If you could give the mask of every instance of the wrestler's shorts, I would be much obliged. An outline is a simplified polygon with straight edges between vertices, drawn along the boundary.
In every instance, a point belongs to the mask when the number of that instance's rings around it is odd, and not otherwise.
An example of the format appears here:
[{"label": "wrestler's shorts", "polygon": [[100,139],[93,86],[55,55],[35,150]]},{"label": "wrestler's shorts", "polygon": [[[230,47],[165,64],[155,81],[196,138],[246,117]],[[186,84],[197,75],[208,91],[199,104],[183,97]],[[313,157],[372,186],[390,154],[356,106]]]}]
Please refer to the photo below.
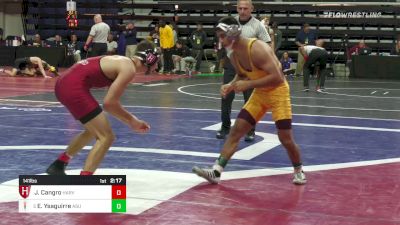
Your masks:
[{"label": "wrestler's shorts", "polygon": [[290,95],[290,91],[288,83],[286,81],[276,88],[267,91],[265,90],[255,88],[251,96],[247,102],[243,107],[243,109],[247,110],[257,123],[264,116],[267,111],[271,111],[273,121],[292,119],[292,115]]},{"label": "wrestler's shorts", "polygon": [[89,88],[85,88],[84,85],[74,84],[73,80],[63,79],[58,79],[55,88],[55,93],[58,100],[70,111],[74,118],[84,124],[88,122],[94,118],[102,112],[102,109],[97,101],[90,92]]}]

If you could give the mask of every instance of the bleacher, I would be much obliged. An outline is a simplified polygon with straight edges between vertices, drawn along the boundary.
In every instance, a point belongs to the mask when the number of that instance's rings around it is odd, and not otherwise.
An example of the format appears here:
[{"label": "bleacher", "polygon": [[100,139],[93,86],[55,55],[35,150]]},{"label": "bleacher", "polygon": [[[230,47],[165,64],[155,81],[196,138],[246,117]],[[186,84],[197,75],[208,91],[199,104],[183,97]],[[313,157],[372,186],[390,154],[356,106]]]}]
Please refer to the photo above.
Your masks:
[{"label": "bleacher", "polygon": [[[196,29],[196,23],[202,22],[209,39],[206,48],[213,48],[214,27],[219,18],[229,15],[236,15],[236,1],[169,1],[147,2],[127,1],[121,2],[114,0],[76,0],[77,4],[79,23],[78,29],[68,30],[65,20],[65,2],[54,0],[24,0],[26,23],[26,34],[31,35],[37,32],[45,39],[58,33],[65,37],[72,32],[76,33],[81,40],[86,38],[90,28],[93,24],[93,15],[99,13],[103,15],[104,22],[108,23],[113,31],[117,33],[124,28],[123,23],[130,20],[142,22],[136,24],[140,37],[144,38],[156,22],[162,19],[170,22],[175,21],[178,26],[178,35],[184,40],[190,33]],[[287,50],[294,55],[297,49],[294,43],[296,34],[304,23],[309,23],[313,29],[317,31],[318,35],[326,41],[325,47],[330,53],[331,61],[335,59],[340,63],[346,60],[343,45],[344,41],[348,40],[348,46],[354,45],[362,38],[366,40],[367,45],[371,47],[376,55],[389,52],[400,32],[399,20],[400,4],[384,1],[372,3],[340,2],[331,3],[314,1],[306,3],[261,1],[252,1],[255,7],[254,16],[259,17],[267,15],[271,16],[271,21],[277,21],[283,35],[282,50]],[[380,13],[379,17],[363,18],[333,18],[328,16],[328,12],[355,12]]]}]

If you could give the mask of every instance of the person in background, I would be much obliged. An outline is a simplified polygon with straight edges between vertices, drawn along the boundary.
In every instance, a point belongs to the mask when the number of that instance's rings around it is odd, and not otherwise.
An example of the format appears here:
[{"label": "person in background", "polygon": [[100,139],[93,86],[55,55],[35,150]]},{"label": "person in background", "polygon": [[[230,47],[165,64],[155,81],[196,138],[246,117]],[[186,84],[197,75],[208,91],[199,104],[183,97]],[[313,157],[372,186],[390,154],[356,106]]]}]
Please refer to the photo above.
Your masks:
[{"label": "person in background", "polygon": [[118,55],[125,56],[126,54],[126,40],[124,35],[123,32],[121,32],[117,34],[117,38],[118,42],[117,40],[118,47],[117,51]]},{"label": "person in background", "polygon": [[59,76],[58,75],[57,69],[53,66],[50,65],[39,57],[27,57],[23,58],[17,58],[15,61],[14,66],[11,70],[1,69],[0,72],[3,72],[10,76],[15,76],[19,75],[24,76],[24,75],[33,77],[39,75],[44,77],[45,78],[51,78],[53,77],[47,75],[46,72],[47,71],[54,73],[55,76]]},{"label": "person in background", "polygon": [[280,61],[282,68],[283,73],[287,76],[294,75],[294,71],[291,66],[293,63],[293,61],[291,57],[289,57],[289,55],[287,51],[285,51],[282,56],[280,60]]},{"label": "person in background", "polygon": [[91,28],[91,29],[84,46],[84,50],[87,51],[89,50],[89,46],[91,45],[91,51],[88,52],[89,57],[104,55],[107,53],[107,39],[109,32],[110,34],[110,26],[102,21],[102,17],[99,13],[94,16],[94,23],[95,23]]},{"label": "person in background", "polygon": [[2,28],[0,28],[0,46],[4,46],[5,45],[5,41],[3,39],[3,32],[4,32]]},{"label": "person in background", "polygon": [[309,92],[309,81],[310,75],[315,69],[318,62],[319,72],[319,76],[316,87],[316,91],[320,93],[324,93],[325,91],[326,66],[328,58],[328,53],[324,47],[323,49],[323,43],[324,43],[322,39],[316,40],[316,45],[308,45],[300,47],[300,53],[303,55],[305,63],[303,69],[304,70],[303,74],[303,78],[304,92]]},{"label": "person in background", "polygon": [[49,42],[50,47],[61,47],[65,46],[65,45],[62,40],[62,37],[58,34],[56,34],[54,38],[54,40]]},{"label": "person in background", "polygon": [[123,33],[125,37],[126,43],[126,47],[125,56],[132,58],[135,54],[136,49],[138,41],[137,40],[137,30],[133,22],[127,24],[126,29]]},{"label": "person in background", "polygon": [[268,33],[271,39],[271,46],[274,50],[275,48],[275,36],[274,31],[270,25],[269,26],[270,22],[270,18],[269,16],[265,16],[261,21]]},{"label": "person in background", "polygon": [[391,54],[390,52],[391,55],[396,55],[400,56],[400,40],[399,38],[396,42],[396,43],[391,50]]},{"label": "person in background", "polygon": [[160,45],[160,38],[159,27],[159,23],[155,24],[154,29],[150,31],[149,35],[148,40],[152,42],[156,45],[157,50],[160,55],[160,62],[158,63],[158,67],[156,70],[157,72],[163,70],[164,60],[163,61],[162,51]]},{"label": "person in background", "polygon": [[176,24],[177,23],[171,22],[170,26],[171,26],[173,30],[174,42],[174,46],[175,46],[179,38],[178,33],[178,28]]},{"label": "person in background", "polygon": [[159,30],[160,36],[160,46],[161,48],[164,61],[163,62],[164,64],[163,73],[169,75],[172,71],[174,66],[173,63],[172,56],[174,44],[174,40],[173,31],[172,27],[169,25],[167,25],[165,21],[160,21],[160,26]]},{"label": "person in background", "polygon": [[184,43],[182,40],[178,40],[175,47],[175,53],[172,57],[175,65],[175,69],[173,72],[176,74],[184,74],[190,69],[191,65],[195,64],[196,60],[192,57],[192,54],[190,50]]},{"label": "person in background", "polygon": [[156,46],[156,47],[160,47],[160,37],[159,28],[159,24],[155,24],[154,29],[150,31],[149,36],[149,40],[153,42]]},{"label": "person in background", "polygon": [[274,49],[276,54],[277,54],[280,47],[281,47],[282,41],[282,32],[279,30],[278,25],[278,24],[275,20],[272,24],[272,28],[274,33]]},{"label": "person in background", "polygon": [[109,34],[107,40],[107,55],[113,55],[117,53],[118,45],[116,41],[115,42],[114,38],[112,34]]},{"label": "person in background", "polygon": [[200,73],[200,68],[203,56],[204,56],[204,47],[206,43],[207,38],[207,34],[206,33],[203,29],[203,27],[201,23],[197,23],[197,29],[193,32],[190,34],[189,39],[190,44],[192,48],[192,51],[193,55],[197,62],[196,61],[195,69],[197,73]]},{"label": "person in background", "polygon": [[44,41],[41,40],[41,38],[40,34],[35,34],[34,37],[34,39],[28,42],[28,46],[43,47],[45,47]]},{"label": "person in background", "polygon": [[351,60],[351,56],[354,55],[359,55],[359,54],[361,51],[361,49],[368,48],[369,48],[365,43],[365,42],[363,39],[359,41],[358,44],[355,45],[348,50],[348,55],[347,53],[348,60],[352,61]]},{"label": "person in background", "polygon": [[68,67],[81,60],[81,54],[80,56],[82,46],[78,43],[77,35],[75,34],[71,34],[70,37],[70,41],[67,45],[67,49],[66,66]]},{"label": "person in background", "polygon": [[224,58],[226,54],[225,48],[224,48],[216,35],[215,34],[214,43],[214,50],[216,54],[216,64],[215,66],[214,73],[219,73],[222,69],[224,65]]},{"label": "person in background", "polygon": [[[310,25],[306,23],[304,23],[302,28],[297,34],[296,36],[295,43],[298,47],[298,48],[302,47],[306,45],[315,45],[315,40],[317,39],[317,35],[315,31],[311,30]],[[303,72],[304,59],[302,54],[301,54],[299,49],[296,70],[295,72],[296,76],[300,76]]]}]

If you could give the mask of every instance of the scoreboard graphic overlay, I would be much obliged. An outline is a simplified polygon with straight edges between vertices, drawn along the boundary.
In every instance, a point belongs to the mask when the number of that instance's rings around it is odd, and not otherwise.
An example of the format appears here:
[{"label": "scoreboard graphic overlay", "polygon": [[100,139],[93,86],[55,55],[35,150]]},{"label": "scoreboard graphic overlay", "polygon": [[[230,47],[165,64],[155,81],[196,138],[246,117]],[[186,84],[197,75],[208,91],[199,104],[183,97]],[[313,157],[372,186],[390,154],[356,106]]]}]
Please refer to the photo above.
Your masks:
[{"label": "scoreboard graphic overlay", "polygon": [[19,212],[24,213],[80,213],[84,212],[97,213],[126,213],[126,175],[120,175],[116,176],[110,175],[80,176],[81,175],[59,176],[37,175],[19,175],[19,199],[18,204]]}]

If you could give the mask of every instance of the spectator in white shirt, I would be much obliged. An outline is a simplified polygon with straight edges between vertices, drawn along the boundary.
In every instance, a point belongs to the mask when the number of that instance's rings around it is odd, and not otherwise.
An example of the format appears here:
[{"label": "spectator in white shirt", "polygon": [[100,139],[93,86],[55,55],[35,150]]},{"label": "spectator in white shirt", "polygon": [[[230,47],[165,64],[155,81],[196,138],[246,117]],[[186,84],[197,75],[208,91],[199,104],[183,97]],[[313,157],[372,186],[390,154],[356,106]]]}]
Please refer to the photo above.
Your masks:
[{"label": "spectator in white shirt", "polygon": [[109,34],[107,38],[107,55],[112,55],[116,54],[118,48],[118,44],[117,43],[114,39],[112,34]]}]

